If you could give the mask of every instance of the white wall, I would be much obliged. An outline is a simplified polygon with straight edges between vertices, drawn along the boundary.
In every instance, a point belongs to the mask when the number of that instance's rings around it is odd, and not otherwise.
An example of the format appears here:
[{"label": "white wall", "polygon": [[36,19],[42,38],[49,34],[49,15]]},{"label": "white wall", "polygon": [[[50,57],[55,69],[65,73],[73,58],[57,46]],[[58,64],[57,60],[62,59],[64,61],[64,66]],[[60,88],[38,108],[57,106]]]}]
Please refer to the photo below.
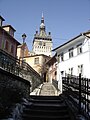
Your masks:
[{"label": "white wall", "polygon": [[[90,71],[89,73],[90,69],[90,39],[84,38],[86,37],[82,37],[77,40],[75,41],[74,39],[74,43],[72,40],[72,43],[67,44],[69,45],[66,44],[61,48],[56,51],[57,52],[57,56],[60,55],[63,51],[64,55],[64,61],[63,61],[59,63],[58,62],[57,69],[57,75],[58,85],[59,85],[58,87],[61,91],[62,89],[62,80],[61,71],[64,71],[64,76],[65,74],[65,73],[69,73],[69,68],[73,68],[73,75],[79,76],[77,75],[79,75],[78,70],[78,65],[81,65],[82,63],[83,67],[83,77],[90,78]],[[82,50],[83,52],[78,55],[77,52],[77,48],[76,46],[80,43],[82,43]],[[73,47],[74,48],[73,51],[74,56],[71,58],[69,58],[69,52],[68,50]]]}]

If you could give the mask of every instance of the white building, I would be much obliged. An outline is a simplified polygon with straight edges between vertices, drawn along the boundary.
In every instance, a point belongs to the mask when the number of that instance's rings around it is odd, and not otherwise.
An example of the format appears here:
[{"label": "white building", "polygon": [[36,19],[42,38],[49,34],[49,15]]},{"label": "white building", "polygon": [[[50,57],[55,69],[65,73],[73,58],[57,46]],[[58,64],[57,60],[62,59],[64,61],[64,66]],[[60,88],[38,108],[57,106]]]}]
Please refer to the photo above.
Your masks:
[{"label": "white building", "polygon": [[70,74],[78,76],[79,74],[80,73],[81,73],[83,77],[90,78],[90,31],[86,31],[88,32],[82,33],[74,38],[65,43],[54,49],[52,50],[55,51],[57,54],[57,62],[58,60],[57,69],[57,74],[58,86],[61,91],[62,91],[62,76],[65,76],[66,74]]}]

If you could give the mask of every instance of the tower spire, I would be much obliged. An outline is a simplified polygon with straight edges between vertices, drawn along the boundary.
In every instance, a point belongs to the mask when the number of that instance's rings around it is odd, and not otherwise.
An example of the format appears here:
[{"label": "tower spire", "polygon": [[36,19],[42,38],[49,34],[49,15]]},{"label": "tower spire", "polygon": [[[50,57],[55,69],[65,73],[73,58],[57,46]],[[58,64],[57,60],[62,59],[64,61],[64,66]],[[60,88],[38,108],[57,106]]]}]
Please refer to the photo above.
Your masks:
[{"label": "tower spire", "polygon": [[44,16],[42,11],[42,14],[41,23],[44,23]]},{"label": "tower spire", "polygon": [[40,32],[41,30],[45,31],[45,27],[44,20],[43,11],[42,14],[40,27]]}]

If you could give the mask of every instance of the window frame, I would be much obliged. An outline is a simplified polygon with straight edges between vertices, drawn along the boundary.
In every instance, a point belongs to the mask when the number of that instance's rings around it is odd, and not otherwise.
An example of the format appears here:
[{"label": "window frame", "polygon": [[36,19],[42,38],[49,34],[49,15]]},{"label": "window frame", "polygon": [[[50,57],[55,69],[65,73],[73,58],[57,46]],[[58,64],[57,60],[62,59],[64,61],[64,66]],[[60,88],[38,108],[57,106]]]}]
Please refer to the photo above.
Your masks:
[{"label": "window frame", "polygon": [[82,43],[81,43],[77,45],[77,55],[81,54],[82,52]]},{"label": "window frame", "polygon": [[14,51],[14,47],[15,46],[11,45],[11,52],[13,55]]},{"label": "window frame", "polygon": [[80,72],[82,76],[83,74],[83,64],[79,65],[78,66],[78,72],[80,75]]},{"label": "window frame", "polygon": [[69,58],[72,58],[74,55],[73,50],[75,49],[73,47],[69,49]]},{"label": "window frame", "polygon": [[5,50],[7,50],[8,52],[9,48],[9,43],[6,39],[5,46]]}]

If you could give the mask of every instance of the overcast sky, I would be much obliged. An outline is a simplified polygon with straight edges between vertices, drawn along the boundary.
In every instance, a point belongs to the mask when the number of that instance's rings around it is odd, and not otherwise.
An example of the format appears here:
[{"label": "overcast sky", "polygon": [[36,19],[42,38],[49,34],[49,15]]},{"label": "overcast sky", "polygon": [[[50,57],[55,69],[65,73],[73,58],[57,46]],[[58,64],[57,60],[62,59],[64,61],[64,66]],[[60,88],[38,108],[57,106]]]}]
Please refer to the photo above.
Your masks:
[{"label": "overcast sky", "polygon": [[26,40],[29,50],[32,50],[32,43],[35,32],[37,29],[39,32],[39,29],[41,21],[42,12],[43,12],[45,21],[46,30],[47,34],[49,32],[51,32],[52,37],[53,41],[53,48],[55,48],[67,41],[75,37],[81,33],[90,30],[90,0],[0,0],[0,15],[5,19],[5,23],[4,21],[3,25],[10,24],[16,29],[15,37],[21,44],[22,42],[22,37],[21,37],[23,33],[26,33],[27,36]]}]

